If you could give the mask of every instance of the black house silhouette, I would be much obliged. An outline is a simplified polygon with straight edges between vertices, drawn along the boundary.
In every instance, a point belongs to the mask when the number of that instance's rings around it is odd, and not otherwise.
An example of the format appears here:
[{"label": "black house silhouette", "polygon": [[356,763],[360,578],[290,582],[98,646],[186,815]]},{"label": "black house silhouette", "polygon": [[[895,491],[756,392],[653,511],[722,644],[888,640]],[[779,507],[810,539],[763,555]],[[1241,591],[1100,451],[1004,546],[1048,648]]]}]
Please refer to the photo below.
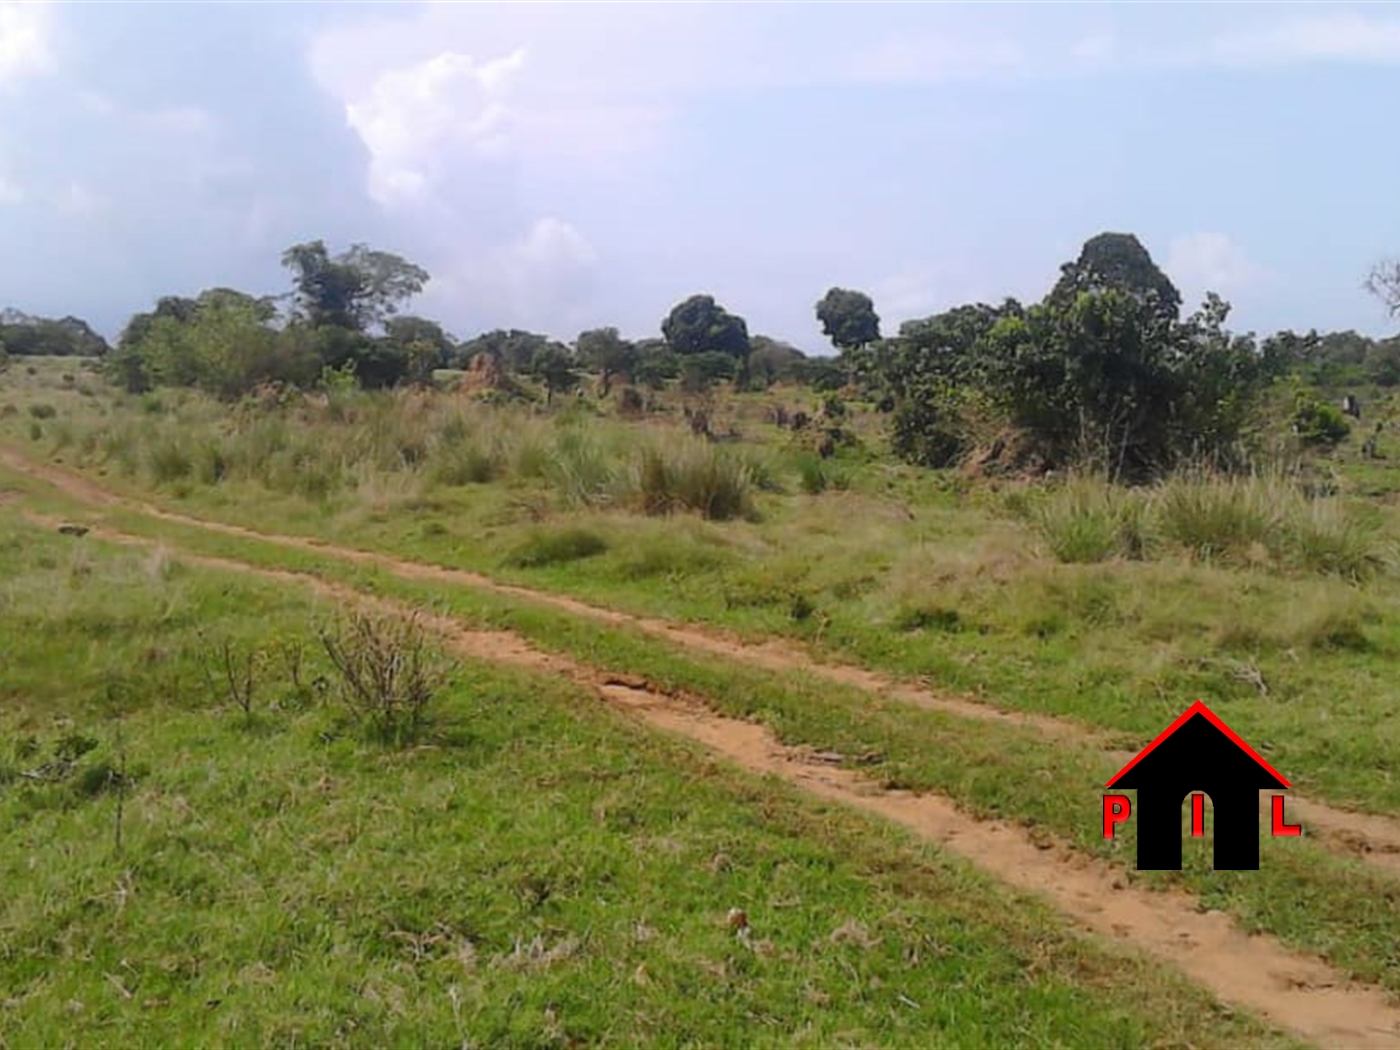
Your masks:
[{"label": "black house silhouette", "polygon": [[1203,704],[1197,701],[1109,781],[1106,787],[1137,788],[1137,867],[1142,870],[1179,870],[1182,865],[1181,805],[1186,795],[1196,790],[1208,794],[1214,807],[1214,869],[1219,870],[1257,870],[1259,866],[1259,790],[1289,788],[1287,781]]}]

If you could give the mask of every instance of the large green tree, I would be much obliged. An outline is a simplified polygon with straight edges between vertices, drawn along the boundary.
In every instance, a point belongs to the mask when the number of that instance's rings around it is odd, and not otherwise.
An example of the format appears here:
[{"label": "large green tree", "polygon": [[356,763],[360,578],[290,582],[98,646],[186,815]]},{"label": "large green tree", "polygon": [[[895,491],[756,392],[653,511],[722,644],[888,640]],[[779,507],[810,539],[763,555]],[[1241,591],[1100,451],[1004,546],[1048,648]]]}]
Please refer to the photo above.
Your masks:
[{"label": "large green tree", "polygon": [[696,294],[675,305],[661,325],[662,333],[674,353],[684,356],[708,353],[721,353],[740,360],[746,359],[752,350],[746,323],[742,317],[731,314],[709,294]]},{"label": "large green tree", "polygon": [[421,291],[430,278],[427,271],[393,253],[375,250],[358,243],[336,256],[331,255],[322,240],[292,246],[283,253],[282,264],[293,273],[295,305],[313,327],[329,326],[354,331],[365,331],[382,324],[406,302]]},{"label": "large green tree", "polygon": [[1049,301],[1061,310],[1070,308],[1080,293],[1115,289],[1128,294],[1163,317],[1174,321],[1179,319],[1182,302],[1181,294],[1134,234],[1104,231],[1085,242],[1077,259],[1062,266],[1060,278],[1048,297]]},{"label": "large green tree", "polygon": [[852,350],[880,339],[880,320],[875,311],[872,299],[863,292],[834,287],[815,305],[816,315],[822,325],[824,333],[838,350]]}]

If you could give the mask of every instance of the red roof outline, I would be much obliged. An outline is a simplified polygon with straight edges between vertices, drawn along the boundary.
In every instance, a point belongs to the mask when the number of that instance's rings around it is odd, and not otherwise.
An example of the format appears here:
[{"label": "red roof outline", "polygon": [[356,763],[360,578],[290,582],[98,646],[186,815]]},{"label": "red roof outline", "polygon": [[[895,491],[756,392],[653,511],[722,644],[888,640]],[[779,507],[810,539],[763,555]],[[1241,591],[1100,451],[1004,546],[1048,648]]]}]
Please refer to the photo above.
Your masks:
[{"label": "red roof outline", "polygon": [[1111,787],[1195,715],[1200,714],[1239,748],[1286,787],[1292,787],[1287,780],[1208,708],[1198,700],[1120,770],[1104,787]]}]

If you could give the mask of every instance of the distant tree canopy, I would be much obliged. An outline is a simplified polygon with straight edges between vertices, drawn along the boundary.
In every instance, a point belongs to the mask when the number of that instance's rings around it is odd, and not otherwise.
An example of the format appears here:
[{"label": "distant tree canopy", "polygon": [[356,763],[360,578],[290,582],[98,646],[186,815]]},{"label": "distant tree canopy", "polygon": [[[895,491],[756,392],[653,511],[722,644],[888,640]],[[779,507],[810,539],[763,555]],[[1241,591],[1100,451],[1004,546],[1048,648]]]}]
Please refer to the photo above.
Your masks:
[{"label": "distant tree canopy", "polygon": [[620,337],[618,330],[615,326],[581,332],[576,341],[576,351],[580,363],[597,371],[600,378],[600,395],[606,397],[611,389],[611,380],[619,373],[631,373],[638,360],[638,351],[633,343]]},{"label": "distant tree canopy", "polygon": [[880,338],[880,321],[870,297],[862,292],[832,287],[816,305],[816,314],[824,333],[838,350],[850,350],[874,342]]},{"label": "distant tree canopy", "polygon": [[460,345],[456,355],[458,364],[465,367],[479,352],[494,356],[509,372],[528,373],[536,356],[551,347],[567,350],[562,344],[544,335],[516,329],[507,330],[497,329],[482,334]]},{"label": "distant tree canopy", "polygon": [[1134,234],[1106,232],[1096,235],[1085,242],[1077,259],[1062,265],[1060,278],[1048,298],[1056,307],[1065,308],[1081,293],[1115,289],[1131,295],[1142,305],[1151,307],[1165,317],[1175,320],[1179,317],[1182,300],[1180,293],[1167,276],[1157,266],[1146,249]]},{"label": "distant tree canopy", "polygon": [[761,335],[757,335],[751,338],[751,350],[749,361],[750,384],[759,388],[766,388],[776,383],[798,382],[802,381],[804,363],[809,360],[801,351],[787,343]]},{"label": "distant tree canopy", "polygon": [[632,377],[635,383],[653,390],[660,390],[670,381],[681,375],[681,360],[664,339],[651,338],[638,341],[635,346],[637,360],[633,367]]},{"label": "distant tree canopy", "polygon": [[572,389],[578,385],[581,378],[577,368],[577,362],[567,348],[557,343],[550,343],[538,351],[532,359],[526,371],[546,387],[546,404],[551,403],[554,394]]},{"label": "distant tree canopy", "polygon": [[745,320],[741,317],[730,314],[708,294],[696,294],[676,305],[662,323],[662,332],[667,343],[674,352],[682,356],[710,353],[720,353],[739,359],[746,359],[751,351],[751,344]]},{"label": "distant tree canopy", "polygon": [[1222,455],[1239,438],[1254,396],[1268,377],[1252,337],[1234,337],[1223,329],[1230,306],[1211,293],[1198,313],[1179,321],[1179,294],[1132,235],[1106,234],[1087,241],[1077,261],[1061,268],[1061,279],[1043,302],[1027,307],[1009,299],[997,307],[981,304],[958,307],[933,317],[904,324],[896,338],[881,341],[853,359],[862,383],[893,401],[896,449],[907,458],[933,466],[945,465],[966,447],[968,415],[973,411],[1000,416],[1032,438],[1047,461],[1062,463],[1092,461],[1121,477],[1143,478],[1167,469],[1185,457]]},{"label": "distant tree canopy", "polygon": [[9,354],[16,356],[66,356],[101,357],[110,349],[105,339],[98,335],[84,320],[70,316],[54,319],[31,316],[13,309],[6,309],[0,315],[0,340]]},{"label": "distant tree canopy", "polygon": [[[192,385],[224,398],[234,398],[264,382],[277,381],[301,386],[315,383],[325,370],[352,370],[360,384],[368,388],[391,386],[402,380],[423,381],[451,350],[452,342],[434,321],[395,315],[404,302],[423,288],[428,273],[397,256],[358,245],[332,258],[321,240],[288,248],[282,261],[293,273],[293,313],[289,323],[278,327],[278,297],[259,297],[225,287],[207,289],[196,297],[164,296],[152,310],[131,317],[106,365],[110,375],[129,390],[140,391],[155,385]],[[368,329],[384,326],[383,335],[371,335]]]},{"label": "distant tree canopy", "polygon": [[[617,376],[656,390],[679,380],[683,391],[700,392],[729,379],[742,391],[790,381],[828,392],[854,383],[890,414],[892,446],[905,459],[937,468],[1012,427],[1046,464],[1094,464],[1122,478],[1147,478],[1199,457],[1225,463],[1251,432],[1262,391],[1283,380],[1299,392],[1290,418],[1295,436],[1322,448],[1343,439],[1349,426],[1324,388],[1357,384],[1400,385],[1400,337],[1377,341],[1355,332],[1278,332],[1260,341],[1225,329],[1231,306],[1212,292],[1191,316],[1181,317],[1181,295],[1134,234],[1105,232],[1088,239],[1041,302],[968,303],[901,324],[896,335],[883,338],[872,300],[863,292],[832,286],[815,305],[816,316],[838,352],[836,358],[809,358],[790,344],[748,331],[747,322],[702,293],[677,303],[661,323],[661,338],[626,340],[614,326],[581,331],[571,347],[535,331],[495,329],[460,343],[435,321],[400,311],[428,280],[427,272],[402,257],[358,244],[333,257],[321,240],[295,245],[281,255],[293,285],[288,295],[259,297],[225,287],[159,298],[151,310],[134,315],[104,360],[108,373],[133,392],[164,384],[192,386],[232,399],[269,380],[303,386],[337,382],[348,373],[365,389],[431,381],[433,369],[488,353],[507,370],[537,378],[549,399],[578,385],[583,368],[597,372],[604,396]],[[103,354],[107,345],[82,320],[33,318],[11,310],[0,313],[0,354]],[[1376,267],[1366,285],[1400,317],[1399,262]]]},{"label": "distant tree canopy", "polygon": [[292,271],[294,282],[293,300],[298,310],[313,327],[331,326],[356,331],[365,331],[382,324],[409,299],[421,292],[430,278],[428,272],[395,254],[371,249],[363,244],[356,244],[333,258],[322,240],[317,240],[288,248],[282,256],[282,265]]},{"label": "distant tree canopy", "polygon": [[112,378],[134,393],[162,385],[193,386],[222,398],[235,398],[262,383],[275,380],[302,385],[316,380],[322,366],[321,349],[311,332],[303,329],[274,330],[264,301],[220,288],[203,293],[195,300],[161,300],[167,307],[133,319],[117,348],[107,357],[107,369]]}]

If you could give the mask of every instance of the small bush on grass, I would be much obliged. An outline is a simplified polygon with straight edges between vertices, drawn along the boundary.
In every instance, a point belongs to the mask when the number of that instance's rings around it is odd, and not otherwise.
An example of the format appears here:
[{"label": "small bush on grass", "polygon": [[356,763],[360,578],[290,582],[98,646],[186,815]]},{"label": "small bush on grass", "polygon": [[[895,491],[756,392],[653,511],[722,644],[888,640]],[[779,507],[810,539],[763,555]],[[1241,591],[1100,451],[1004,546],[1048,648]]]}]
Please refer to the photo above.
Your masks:
[{"label": "small bush on grass", "polygon": [[374,614],[357,610],[350,613],[333,628],[320,630],[320,638],[336,675],[337,695],[352,720],[368,729],[380,741],[400,746],[416,742],[429,722],[429,708],[446,679],[446,666],[434,658],[426,630],[417,614],[407,617],[388,614]]},{"label": "small bush on grass", "polygon": [[537,531],[526,538],[506,559],[506,564],[511,567],[526,568],[539,567],[576,561],[603,553],[608,549],[607,541],[595,532],[582,528],[570,528],[560,531]]}]

